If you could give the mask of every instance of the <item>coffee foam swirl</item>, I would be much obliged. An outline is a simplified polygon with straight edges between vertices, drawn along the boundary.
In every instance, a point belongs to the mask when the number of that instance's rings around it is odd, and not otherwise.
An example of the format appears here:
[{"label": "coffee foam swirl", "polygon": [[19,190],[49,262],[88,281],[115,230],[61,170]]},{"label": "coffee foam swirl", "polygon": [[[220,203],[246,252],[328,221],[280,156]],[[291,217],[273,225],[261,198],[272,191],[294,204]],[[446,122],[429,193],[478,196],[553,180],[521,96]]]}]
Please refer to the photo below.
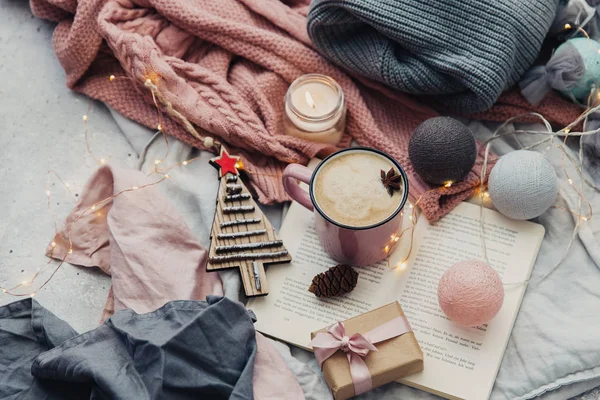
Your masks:
[{"label": "coffee foam swirl", "polygon": [[380,180],[380,170],[388,171],[392,166],[397,172],[397,167],[388,159],[375,153],[362,151],[348,153],[332,159],[322,166],[317,175],[313,189],[316,201],[320,208],[328,217],[341,224],[356,227],[362,227],[376,224],[386,219],[396,211],[402,200],[403,196],[404,184],[400,191],[395,191],[391,197]]}]

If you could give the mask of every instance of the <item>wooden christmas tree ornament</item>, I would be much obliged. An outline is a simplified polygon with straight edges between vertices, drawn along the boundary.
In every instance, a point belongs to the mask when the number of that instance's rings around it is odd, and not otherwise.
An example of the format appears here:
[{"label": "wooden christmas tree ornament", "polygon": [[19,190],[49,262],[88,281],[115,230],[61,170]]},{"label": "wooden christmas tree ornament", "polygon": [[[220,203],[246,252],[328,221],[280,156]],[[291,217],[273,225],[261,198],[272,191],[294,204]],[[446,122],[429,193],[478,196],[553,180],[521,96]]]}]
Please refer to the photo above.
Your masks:
[{"label": "wooden christmas tree ornament", "polygon": [[236,165],[239,161],[239,157],[229,155],[225,149],[221,147],[220,155],[210,160],[211,165],[218,169],[220,184],[217,197],[217,205],[211,233],[211,241],[207,271],[213,271],[231,268],[239,268],[243,283],[246,296],[250,297],[268,295],[268,286],[264,266],[270,264],[289,263],[291,258],[282,241],[278,239],[271,224],[254,201],[247,188],[239,177],[239,173]]}]

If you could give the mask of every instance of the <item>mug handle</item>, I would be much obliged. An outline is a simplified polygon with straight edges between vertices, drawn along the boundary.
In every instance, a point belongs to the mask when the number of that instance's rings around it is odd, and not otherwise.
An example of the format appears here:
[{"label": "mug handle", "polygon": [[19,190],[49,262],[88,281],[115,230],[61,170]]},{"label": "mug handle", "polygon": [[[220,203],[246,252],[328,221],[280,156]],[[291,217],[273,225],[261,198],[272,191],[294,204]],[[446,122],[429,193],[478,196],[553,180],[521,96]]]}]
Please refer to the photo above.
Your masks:
[{"label": "mug handle", "polygon": [[304,183],[309,184],[313,172],[308,168],[299,164],[290,164],[284,170],[282,179],[284,188],[291,197],[300,204],[311,211],[315,210],[314,209],[311,199],[308,193],[300,187],[297,181],[298,180]]}]

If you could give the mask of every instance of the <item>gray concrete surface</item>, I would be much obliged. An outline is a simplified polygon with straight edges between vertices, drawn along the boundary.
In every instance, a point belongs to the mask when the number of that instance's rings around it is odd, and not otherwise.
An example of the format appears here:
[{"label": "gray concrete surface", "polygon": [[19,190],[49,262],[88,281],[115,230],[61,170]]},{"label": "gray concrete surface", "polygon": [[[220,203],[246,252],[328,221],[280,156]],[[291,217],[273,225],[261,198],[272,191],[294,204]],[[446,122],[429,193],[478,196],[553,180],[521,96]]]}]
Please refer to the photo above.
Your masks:
[{"label": "gray concrete surface", "polygon": [[[51,41],[54,24],[33,17],[26,0],[0,0],[0,285],[9,286],[29,279],[38,268],[46,267],[40,278],[46,278],[55,264],[46,265],[48,260],[44,255],[45,247],[52,239],[54,231],[46,203],[45,188],[48,170],[55,170],[70,186],[75,195],[98,165],[86,152],[82,117],[90,102],[83,96],[72,93],[65,87],[65,75],[52,50]],[[111,280],[99,270],[73,266],[65,264],[46,287],[34,296],[40,303],[67,321],[79,332],[92,329],[97,326]],[[113,162],[133,166],[136,158],[108,111],[102,104],[96,102],[88,119],[94,153]],[[51,204],[59,222],[62,222],[77,200],[54,179]],[[0,293],[0,306],[18,299],[13,297]]]}]

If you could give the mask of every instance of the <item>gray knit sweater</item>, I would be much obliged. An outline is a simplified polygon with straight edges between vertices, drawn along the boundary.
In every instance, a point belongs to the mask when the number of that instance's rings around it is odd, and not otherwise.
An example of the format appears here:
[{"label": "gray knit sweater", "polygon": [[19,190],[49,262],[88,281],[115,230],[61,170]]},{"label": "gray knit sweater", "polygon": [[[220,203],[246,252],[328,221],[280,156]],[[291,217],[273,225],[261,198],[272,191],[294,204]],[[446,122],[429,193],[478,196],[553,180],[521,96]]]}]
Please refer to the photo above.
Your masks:
[{"label": "gray knit sweater", "polygon": [[315,45],[324,55],[337,64],[356,73],[376,80],[401,91],[424,96],[425,100],[458,112],[468,113],[487,110],[503,91],[513,85],[536,59],[543,40],[555,16],[558,0],[313,0],[308,17],[308,32]]}]

